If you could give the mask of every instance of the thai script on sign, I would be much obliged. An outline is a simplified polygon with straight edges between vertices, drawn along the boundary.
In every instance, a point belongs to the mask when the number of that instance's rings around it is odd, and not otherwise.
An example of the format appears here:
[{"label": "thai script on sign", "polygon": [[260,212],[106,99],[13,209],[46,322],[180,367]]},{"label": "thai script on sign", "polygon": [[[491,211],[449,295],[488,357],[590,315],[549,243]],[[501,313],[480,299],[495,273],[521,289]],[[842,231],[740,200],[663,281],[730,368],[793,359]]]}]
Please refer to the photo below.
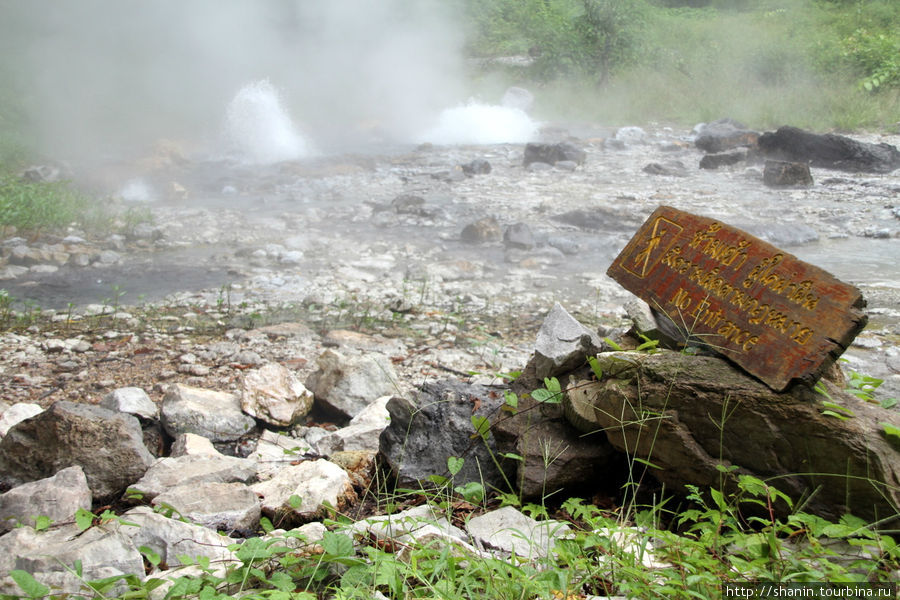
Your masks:
[{"label": "thai script on sign", "polygon": [[829,274],[747,233],[717,221],[666,207],[659,207],[635,235],[609,268],[608,274],[670,318],[683,332],[685,337],[699,340],[743,365],[748,364],[747,370],[774,386],[784,386],[791,378],[819,372],[839,355],[865,324],[865,316],[860,310],[865,304],[858,289],[836,280]]}]

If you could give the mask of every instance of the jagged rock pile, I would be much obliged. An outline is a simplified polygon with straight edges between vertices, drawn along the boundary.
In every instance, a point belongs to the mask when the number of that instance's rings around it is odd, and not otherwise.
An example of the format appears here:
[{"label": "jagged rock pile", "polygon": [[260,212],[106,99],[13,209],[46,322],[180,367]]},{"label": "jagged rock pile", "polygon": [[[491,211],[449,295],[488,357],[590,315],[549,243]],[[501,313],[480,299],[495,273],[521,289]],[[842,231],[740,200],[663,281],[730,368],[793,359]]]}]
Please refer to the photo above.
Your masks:
[{"label": "jagged rock pile", "polygon": [[[245,372],[239,394],[172,384],[158,407],[138,388],[122,388],[108,394],[99,406],[60,401],[47,408],[17,405],[3,413],[4,438],[0,441],[0,473],[8,490],[1,498],[0,593],[17,593],[9,571],[23,568],[59,591],[76,592],[83,583],[65,568],[80,559],[85,579],[145,573],[139,547],[149,548],[163,559],[149,576],[182,576],[184,571],[165,571],[182,555],[208,557],[219,570],[238,563],[230,545],[258,532],[262,517],[298,536],[297,547],[309,550],[325,535],[320,519],[333,510],[349,513],[371,489],[378,468],[402,487],[433,487],[436,476],[539,499],[556,494],[619,489],[627,479],[625,455],[656,466],[650,474],[677,494],[687,485],[715,486],[723,475],[719,467],[765,479],[797,498],[814,493],[805,508],[833,518],[848,511],[872,520],[896,513],[900,483],[900,460],[882,424],[900,427],[897,414],[863,402],[828,383],[831,400],[842,404],[855,418],[840,420],[822,413],[815,391],[799,386],[778,395],[717,357],[662,351],[654,353],[612,350],[598,333],[582,326],[558,304],[550,313],[536,339],[533,358],[513,385],[481,385],[452,380],[425,383],[412,395],[397,394],[391,363],[369,355],[346,355],[330,349],[318,357],[318,371],[303,384],[284,365],[268,364]],[[567,527],[552,521],[535,522],[509,507],[471,518],[463,530],[434,508],[420,507],[396,515],[363,519],[348,529],[360,539],[392,540],[400,549],[414,542],[441,543],[473,556],[544,557]],[[108,502],[128,508],[120,517],[83,530],[73,517]],[[327,428],[295,424],[317,403],[350,420],[342,428]],[[534,393],[552,378],[561,381],[561,393]],[[585,356],[597,356],[595,368],[584,366]]]}]

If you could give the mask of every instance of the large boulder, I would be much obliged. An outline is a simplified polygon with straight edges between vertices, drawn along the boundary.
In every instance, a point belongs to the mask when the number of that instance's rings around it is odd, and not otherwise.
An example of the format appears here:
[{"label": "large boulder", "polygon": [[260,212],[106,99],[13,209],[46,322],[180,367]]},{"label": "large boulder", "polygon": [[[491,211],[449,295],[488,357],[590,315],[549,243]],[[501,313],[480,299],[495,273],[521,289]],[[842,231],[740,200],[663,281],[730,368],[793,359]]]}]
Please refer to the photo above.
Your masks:
[{"label": "large boulder", "polygon": [[758,141],[759,150],[768,158],[785,161],[808,163],[812,166],[854,172],[888,173],[900,167],[900,151],[894,146],[884,143],[874,144],[861,142],[847,137],[833,134],[820,135],[808,132],[795,127],[785,126],[774,132],[768,132],[761,135]]},{"label": "large boulder", "polygon": [[833,519],[849,511],[869,521],[895,514],[900,500],[900,453],[883,426],[900,427],[899,414],[865,402],[822,379],[831,402],[841,405],[850,419],[831,416],[821,402],[829,398],[800,383],[779,394],[720,358],[688,355],[665,350],[654,354],[618,353],[598,356],[605,377],[600,381],[585,379],[570,384],[565,402],[567,417],[583,431],[603,431],[615,448],[658,466],[650,472],[672,491],[684,491],[687,484],[718,488],[724,476],[719,466],[736,469],[735,474],[753,474],[796,499],[807,498],[804,510]]},{"label": "large boulder", "polygon": [[0,475],[7,486],[50,477],[65,468],[78,465],[83,469],[95,501],[103,501],[115,498],[147,471],[154,459],[143,443],[141,426],[134,416],[113,411],[97,406],[59,400],[47,410],[14,426],[0,442]]},{"label": "large boulder", "polygon": [[[507,490],[506,480],[511,482],[516,466],[500,458],[493,436],[488,436],[487,445],[476,432],[472,420],[473,415],[495,420],[504,403],[502,395],[485,387],[451,380],[424,383],[413,400],[400,397],[392,397],[386,405],[391,421],[380,437],[380,455],[384,463],[396,477],[401,487],[432,486],[429,477],[433,475],[450,477],[447,461],[449,457],[463,458],[464,463],[454,478],[454,483],[476,482]],[[502,463],[507,472],[501,473],[494,460]]]}]

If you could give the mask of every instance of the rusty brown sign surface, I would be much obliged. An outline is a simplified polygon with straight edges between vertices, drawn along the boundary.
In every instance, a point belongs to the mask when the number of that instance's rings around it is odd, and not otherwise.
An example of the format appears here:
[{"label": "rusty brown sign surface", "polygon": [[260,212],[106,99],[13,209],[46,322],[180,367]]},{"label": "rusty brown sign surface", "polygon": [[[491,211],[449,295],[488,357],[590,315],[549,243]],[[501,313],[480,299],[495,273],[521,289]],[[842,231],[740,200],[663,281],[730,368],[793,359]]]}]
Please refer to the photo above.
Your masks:
[{"label": "rusty brown sign surface", "polygon": [[647,220],[611,265],[607,273],[624,287],[644,300],[653,308],[667,315],[684,334],[709,346],[776,390],[783,391],[794,379],[815,380],[841,355],[866,323],[865,302],[859,289],[838,280],[828,273],[747,233],[712,219],[661,206]]}]

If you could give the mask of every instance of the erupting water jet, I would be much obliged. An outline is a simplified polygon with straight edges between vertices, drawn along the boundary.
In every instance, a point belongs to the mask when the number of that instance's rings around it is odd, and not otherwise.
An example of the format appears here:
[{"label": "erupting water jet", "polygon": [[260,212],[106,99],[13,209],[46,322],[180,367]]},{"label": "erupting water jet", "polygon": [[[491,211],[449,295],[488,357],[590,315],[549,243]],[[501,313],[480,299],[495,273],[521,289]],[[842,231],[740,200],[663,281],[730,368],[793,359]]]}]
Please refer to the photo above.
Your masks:
[{"label": "erupting water jet", "polygon": [[471,101],[464,105],[443,110],[439,116],[437,125],[417,138],[417,142],[427,142],[442,145],[525,143],[531,141],[537,136],[539,124],[531,119],[521,108],[484,104]]},{"label": "erupting water jet", "polygon": [[226,125],[226,136],[238,158],[247,164],[266,164],[299,159],[309,156],[313,153],[311,144],[297,132],[276,90],[268,80],[262,80],[243,86],[228,106]]}]

